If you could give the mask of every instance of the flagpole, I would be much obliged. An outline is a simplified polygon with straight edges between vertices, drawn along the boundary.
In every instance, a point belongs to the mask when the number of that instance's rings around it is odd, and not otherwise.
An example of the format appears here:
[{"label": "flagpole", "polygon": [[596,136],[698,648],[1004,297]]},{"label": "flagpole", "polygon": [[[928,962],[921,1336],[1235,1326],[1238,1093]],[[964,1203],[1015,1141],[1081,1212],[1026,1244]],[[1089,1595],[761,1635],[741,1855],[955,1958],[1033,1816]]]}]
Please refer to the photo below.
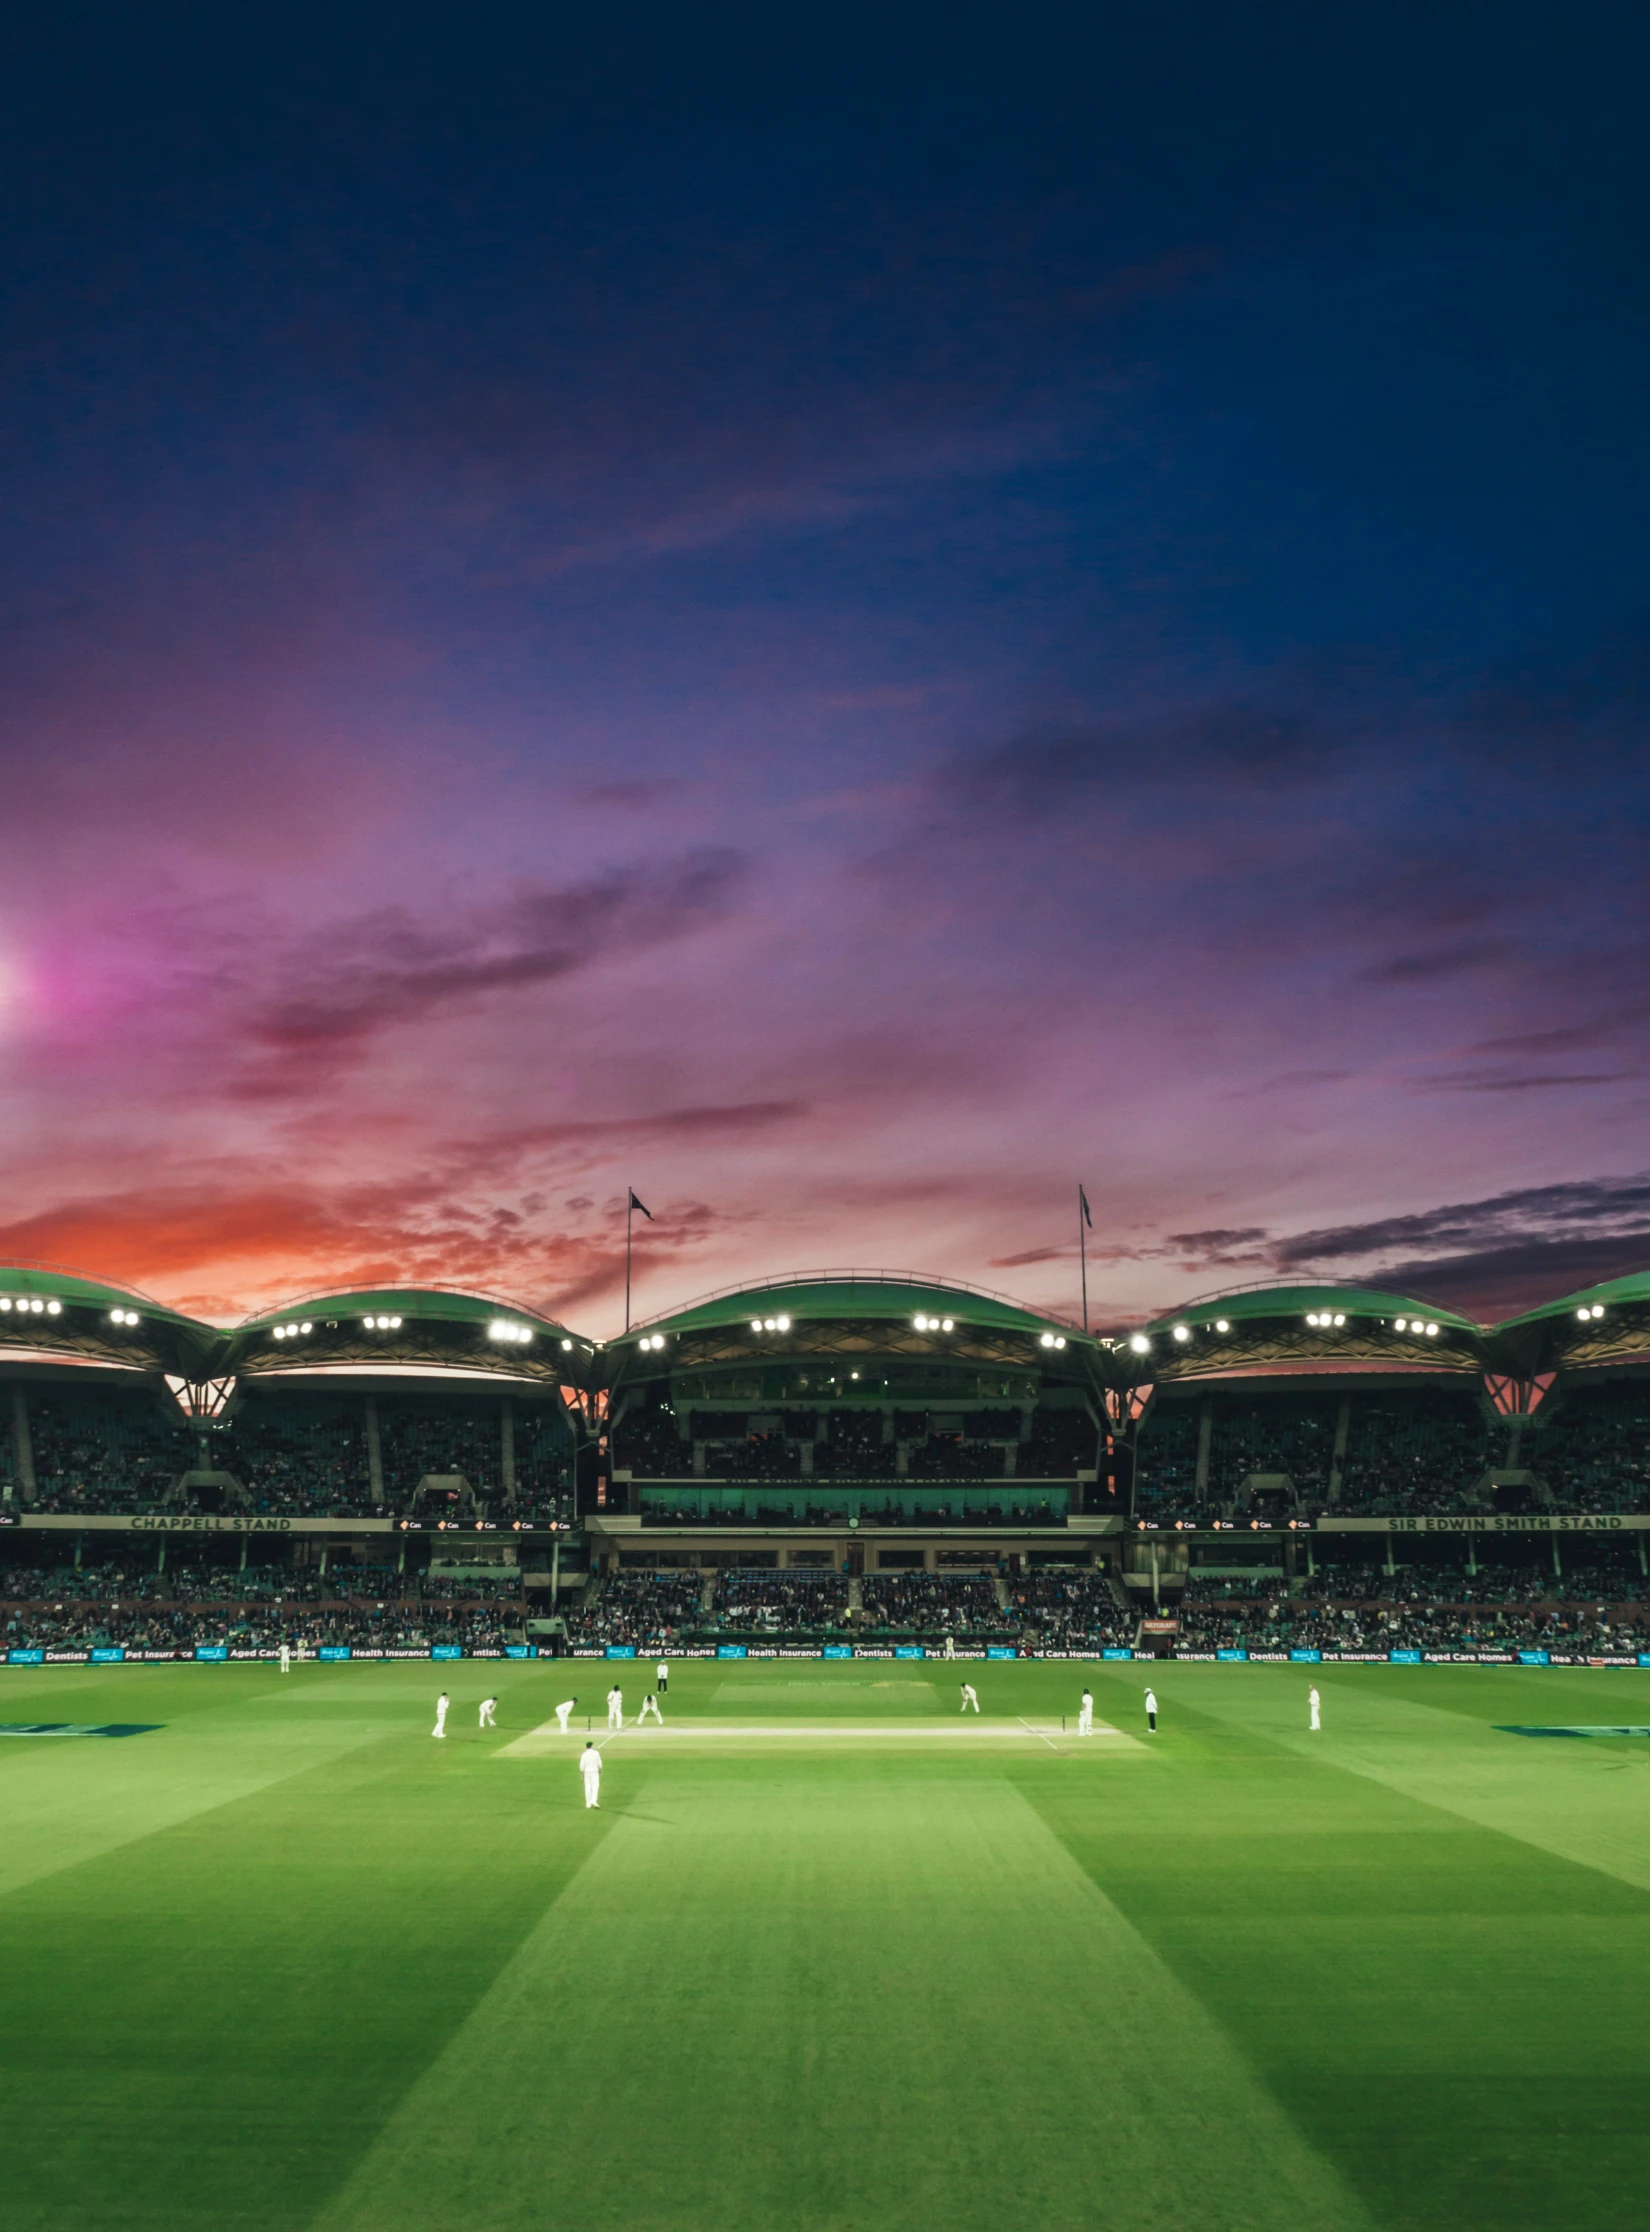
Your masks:
[{"label": "flagpole", "polygon": [[1088,1333],[1088,1321],[1086,1271],[1086,1248],[1084,1199],[1082,1186],[1079,1182],[1079,1229],[1082,1307],[1082,1326],[1084,1333]]},{"label": "flagpole", "polygon": [[631,1239],[634,1201],[633,1189],[627,1188],[624,1330],[628,1334],[631,1318]]}]

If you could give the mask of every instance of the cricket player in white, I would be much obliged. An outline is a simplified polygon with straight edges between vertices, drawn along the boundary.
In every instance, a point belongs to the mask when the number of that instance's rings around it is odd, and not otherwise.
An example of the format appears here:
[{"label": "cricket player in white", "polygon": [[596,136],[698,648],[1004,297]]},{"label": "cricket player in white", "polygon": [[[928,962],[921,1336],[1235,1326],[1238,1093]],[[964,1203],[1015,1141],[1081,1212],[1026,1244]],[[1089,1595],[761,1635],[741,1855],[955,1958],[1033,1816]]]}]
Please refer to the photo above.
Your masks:
[{"label": "cricket player in white", "polygon": [[498,1700],[493,1696],[481,1702],[479,1710],[479,1727],[484,1728],[496,1727],[495,1712]]},{"label": "cricket player in white", "polygon": [[961,1687],[961,1710],[964,1714],[971,1709],[977,1714],[981,1711],[975,1688],[971,1684],[963,1683]]},{"label": "cricket player in white", "polygon": [[668,1693],[669,1666],[666,1662],[661,1661],[657,1664],[656,1673],[656,1689],[660,1695]]},{"label": "cricket player in white", "polygon": [[1091,1692],[1085,1688],[1081,1695],[1078,1730],[1079,1735],[1091,1735],[1093,1727],[1093,1700]]},{"label": "cricket player in white", "polygon": [[284,1641],[279,1648],[280,1671],[284,1676],[290,1672],[291,1662],[291,1652],[288,1644]]},{"label": "cricket player in white", "polygon": [[607,1724],[610,1730],[622,1730],[623,1724],[622,1701],[622,1690],[615,1684],[607,1694],[608,1718]]},{"label": "cricket player in white", "polygon": [[637,1721],[637,1727],[650,1716],[661,1726],[664,1725],[656,1696],[646,1694]]},{"label": "cricket player in white", "polygon": [[1309,1727],[1311,1731],[1321,1731],[1320,1698],[1318,1688],[1314,1685],[1309,1688]]},{"label": "cricket player in white", "polygon": [[583,1779],[586,1809],[594,1809],[599,1806],[599,1791],[602,1766],[601,1751],[591,1743],[587,1743],[586,1749],[580,1756],[579,1766]]},{"label": "cricket player in white", "polygon": [[449,1705],[449,1695],[444,1691],[439,1695],[436,1711],[436,1723],[432,1733],[435,1738],[445,1739],[445,1722]]},{"label": "cricket player in white", "polygon": [[577,1702],[576,1696],[557,1705],[554,1709],[557,1717],[559,1733],[568,1733],[570,1716]]},{"label": "cricket player in white", "polygon": [[1149,1687],[1145,1690],[1144,1703],[1148,1721],[1149,1732],[1155,1732],[1157,1723],[1157,1702],[1153,1690]]}]

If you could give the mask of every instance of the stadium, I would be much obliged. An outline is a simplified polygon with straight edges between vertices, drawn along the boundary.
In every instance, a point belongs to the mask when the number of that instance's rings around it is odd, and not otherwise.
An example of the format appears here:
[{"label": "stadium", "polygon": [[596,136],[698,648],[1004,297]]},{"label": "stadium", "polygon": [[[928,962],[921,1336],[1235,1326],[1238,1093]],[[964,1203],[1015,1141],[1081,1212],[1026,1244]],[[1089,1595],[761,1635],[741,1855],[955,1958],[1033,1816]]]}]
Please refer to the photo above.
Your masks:
[{"label": "stadium", "polygon": [[1303,1282],[1237,1288],[1103,1334],[960,1282],[876,1269],[799,1273],[701,1298],[602,1341],[505,1296],[405,1285],[312,1293],[224,1329],[97,1278],[27,1264],[0,1271],[6,1723],[8,2225],[47,2228],[740,2227],[1214,2227],[1530,2226],[1635,2223],[1644,2045],[1630,1958],[1650,1888],[1643,1820],[1650,1648],[1650,1275],[1614,1280],[1494,1325],[1380,1286]]},{"label": "stadium", "polygon": [[37,1265],[0,1271],[7,1650],[11,1663],[112,1662],[124,1654],[473,1650],[555,1652],[968,1647],[1005,1651],[1582,1657],[1634,1662],[1643,1645],[1650,1508],[1650,1275],[1617,1279],[1490,1327],[1415,1296],[1341,1283],[1231,1289],[1104,1338],[981,1289],[895,1272],[808,1273],[705,1297],[602,1342],[501,1297],[406,1286],[308,1294],[224,1331],[121,1287]]}]

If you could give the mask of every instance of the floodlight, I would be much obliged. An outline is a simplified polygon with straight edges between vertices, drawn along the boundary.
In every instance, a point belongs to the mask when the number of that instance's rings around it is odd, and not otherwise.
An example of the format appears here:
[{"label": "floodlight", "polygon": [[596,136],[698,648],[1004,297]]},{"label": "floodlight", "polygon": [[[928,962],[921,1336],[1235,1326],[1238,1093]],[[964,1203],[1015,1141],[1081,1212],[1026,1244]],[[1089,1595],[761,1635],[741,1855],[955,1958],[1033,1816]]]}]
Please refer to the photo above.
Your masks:
[{"label": "floodlight", "polygon": [[1052,1348],[1054,1344],[1054,1336],[1049,1331],[1044,1331],[1040,1336],[1040,1345],[1046,1348]]},{"label": "floodlight", "polygon": [[946,1318],[941,1321],[941,1330],[948,1333],[954,1330],[954,1321],[950,1318]]},{"label": "floodlight", "polygon": [[1064,1336],[1056,1336],[1054,1342],[1054,1347],[1058,1350],[1063,1350],[1067,1344]]},{"label": "floodlight", "polygon": [[1576,1314],[1577,1318],[1584,1321],[1590,1319],[1591,1313],[1589,1306],[1583,1305],[1576,1310]]},{"label": "floodlight", "polygon": [[1135,1333],[1130,1339],[1129,1347],[1136,1355],[1145,1355],[1149,1350],[1150,1344],[1148,1339],[1143,1333]]},{"label": "floodlight", "polygon": [[53,1299],[46,1304],[47,1313],[55,1316],[61,1314],[62,1305],[60,1301]]},{"label": "floodlight", "polygon": [[1346,1320],[1344,1314],[1336,1313],[1333,1319],[1333,1323],[1336,1328],[1344,1327]]},{"label": "floodlight", "polygon": [[788,1316],[782,1315],[775,1320],[776,1329],[781,1332],[786,1332],[790,1330],[791,1322]]},{"label": "floodlight", "polygon": [[1214,1329],[1221,1334],[1227,1334],[1230,1330],[1229,1322],[1223,1318],[1215,1321]]},{"label": "floodlight", "polygon": [[1394,1320],[1396,1332],[1402,1333],[1408,1330],[1408,1322],[1406,1318],[1401,1317]]},{"label": "floodlight", "polygon": [[1190,1328],[1184,1323],[1173,1326],[1173,1338],[1178,1342],[1186,1342],[1190,1337]]},{"label": "floodlight", "polygon": [[1440,1329],[1437,1323],[1430,1322],[1426,1325],[1425,1330],[1427,1337],[1432,1338],[1437,1337]]},{"label": "floodlight", "polygon": [[313,1324],[309,1321],[304,1321],[299,1328],[302,1334],[307,1335],[313,1331]]},{"label": "floodlight", "polygon": [[12,1302],[10,1297],[0,1297],[0,1309],[9,1312],[12,1308]]},{"label": "floodlight", "polygon": [[1604,1305],[1600,1304],[1593,1304],[1591,1312],[1592,1318],[1596,1320],[1602,1318],[1605,1313]]},{"label": "floodlight", "polygon": [[763,1329],[762,1321],[759,1319],[751,1321],[751,1329],[756,1332],[760,1333]]},{"label": "floodlight", "polygon": [[571,1352],[574,1346],[574,1344],[571,1338],[563,1338],[561,1345],[564,1352]]}]

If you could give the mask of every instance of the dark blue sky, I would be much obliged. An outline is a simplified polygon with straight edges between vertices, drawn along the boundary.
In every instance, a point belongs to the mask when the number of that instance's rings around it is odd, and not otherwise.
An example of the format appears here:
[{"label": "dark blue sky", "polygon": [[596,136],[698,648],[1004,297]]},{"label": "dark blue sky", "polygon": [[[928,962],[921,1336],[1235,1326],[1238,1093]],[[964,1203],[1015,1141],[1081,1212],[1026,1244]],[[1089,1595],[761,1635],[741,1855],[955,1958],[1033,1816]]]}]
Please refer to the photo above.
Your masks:
[{"label": "dark blue sky", "polygon": [[625,1183],[651,1200],[643,1306],[762,1268],[894,1261],[1072,1301],[1069,1201],[1081,1175],[1100,1211],[1093,1290],[1116,1316],[1287,1264],[1390,1270],[1487,1312],[1650,1258],[1645,1039],[1647,81],[1643,10],[1430,6],[1365,18],[1305,7],[704,15],[66,9],[0,29],[0,750],[0,984],[11,1249],[91,1264],[223,1312],[356,1272],[488,1281],[606,1322]]}]

